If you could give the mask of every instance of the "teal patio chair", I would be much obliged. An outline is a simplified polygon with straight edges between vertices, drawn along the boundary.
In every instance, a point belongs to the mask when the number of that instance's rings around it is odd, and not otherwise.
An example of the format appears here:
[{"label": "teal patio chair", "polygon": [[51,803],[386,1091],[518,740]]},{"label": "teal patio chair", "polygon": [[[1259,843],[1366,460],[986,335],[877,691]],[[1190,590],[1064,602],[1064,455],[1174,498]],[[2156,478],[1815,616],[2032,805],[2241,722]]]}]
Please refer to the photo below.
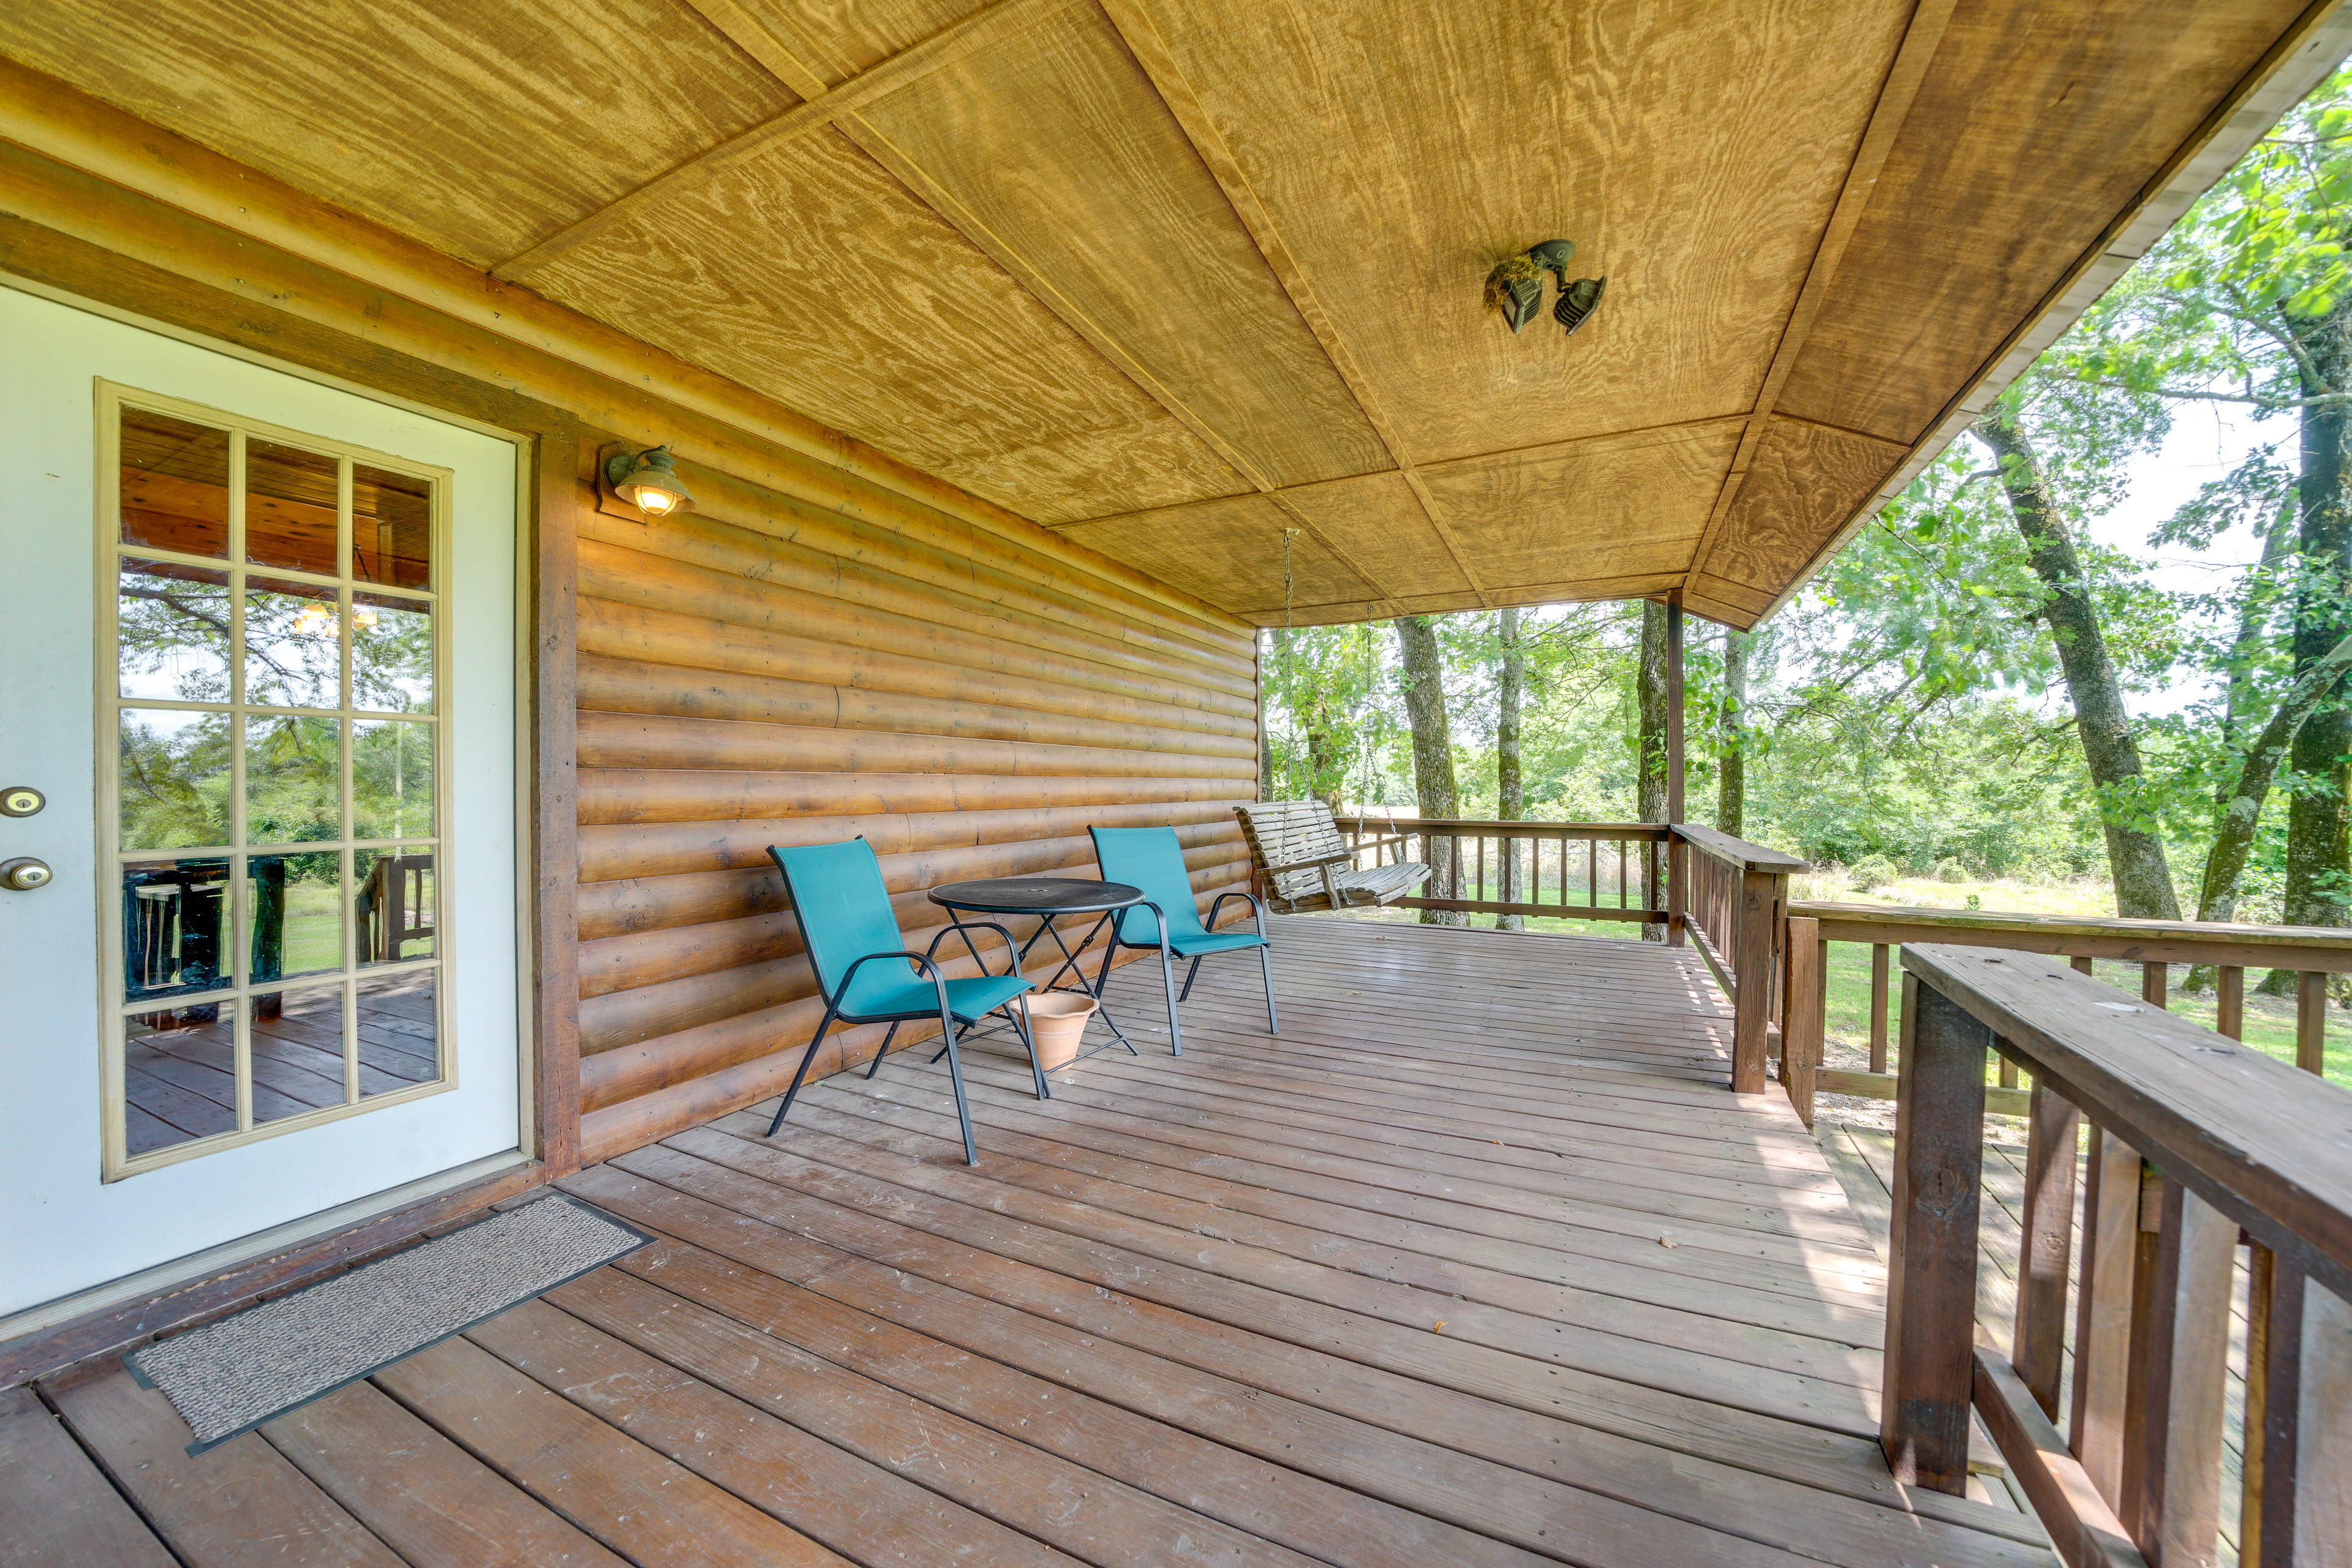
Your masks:
[{"label": "teal patio chair", "polygon": [[[968,921],[942,930],[924,954],[906,950],[874,852],[862,836],[850,841],[768,849],[781,871],[826,1010],[767,1133],[772,1139],[780,1129],[824,1035],[835,1019],[853,1025],[887,1022],[892,1026],[866,1074],[871,1079],[899,1023],[939,1018],[968,1163],[979,1163],[956,1047],[960,1035],[992,1012],[1003,1010],[1028,1048],[1038,1098],[1050,1098],[1030,1029],[1026,994],[1034,986],[1020,974],[1018,950],[1008,929],[993,922]],[[1006,941],[1012,968],[1005,975],[946,979],[934,955],[940,942],[974,929],[993,929]]]},{"label": "teal patio chair", "polygon": [[[1118,948],[1157,948],[1160,952],[1173,1054],[1182,1054],[1177,1005],[1188,996],[1204,958],[1223,952],[1256,950],[1261,959],[1270,1033],[1279,1035],[1263,905],[1247,892],[1222,893],[1213,905],[1206,927],[1200,919],[1179,840],[1173,827],[1115,828],[1089,827],[1103,879],[1135,886],[1145,893],[1145,902],[1121,912],[1105,956],[1097,993],[1108,980],[1113,952]],[[1213,928],[1223,905],[1229,899],[1244,900],[1255,914],[1256,932],[1215,932]],[[1172,984],[1171,956],[1190,959],[1190,968],[1181,994]]]}]

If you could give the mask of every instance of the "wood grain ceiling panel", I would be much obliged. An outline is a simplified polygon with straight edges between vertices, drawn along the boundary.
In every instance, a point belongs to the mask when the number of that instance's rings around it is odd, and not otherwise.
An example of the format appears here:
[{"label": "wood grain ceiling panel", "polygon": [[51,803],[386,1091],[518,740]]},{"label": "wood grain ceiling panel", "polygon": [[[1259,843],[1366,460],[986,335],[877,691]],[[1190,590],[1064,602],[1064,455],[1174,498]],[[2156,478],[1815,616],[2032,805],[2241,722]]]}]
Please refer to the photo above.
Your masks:
[{"label": "wood grain ceiling panel", "polygon": [[[1910,9],[1904,0],[1786,0],[1743,5],[1661,7],[1625,3],[1544,7],[1390,0],[1318,7],[1139,0],[1284,242],[1302,267],[1418,462],[1721,415],[1750,406]],[[1554,236],[1577,241],[1579,270],[1610,276],[1608,303],[1572,342],[1547,320],[1515,339],[1480,304],[1480,281],[1497,256]]]},{"label": "wood grain ceiling panel", "polygon": [[1589,439],[1542,449],[1466,458],[1424,469],[1424,476],[1457,533],[1480,562],[1488,587],[1500,601],[1517,598],[1514,588],[1532,584],[1686,571],[1738,438],[1740,426],[1735,418],[1675,428]]},{"label": "wood grain ceiling panel", "polygon": [[1783,412],[1908,444],[1916,439],[2133,196],[2305,7],[2302,0],[2221,0],[2164,10],[2161,26],[2141,0],[2084,0],[2056,6],[2032,0],[1961,0],[1779,405]]},{"label": "wood grain ceiling panel", "polygon": [[875,153],[874,133],[928,180],[950,221],[1025,275],[1056,312],[1083,325],[1160,395],[1190,415],[1274,487],[1391,468],[1389,456],[1178,125],[1101,14],[1090,6],[1066,10],[866,107],[851,134]]},{"label": "wood grain ceiling panel", "polygon": [[0,51],[341,206],[478,266],[488,266],[720,141],[793,106],[798,100],[683,5],[671,0],[634,0],[626,8],[582,0],[226,0],[211,4],[111,5],[106,0],[9,0]]},{"label": "wood grain ceiling panel", "polygon": [[551,297],[753,387],[1023,515],[1046,522],[1228,495],[1249,488],[1245,481],[865,154],[831,130],[785,145],[722,174],[656,214],[613,229],[536,277],[533,285]]},{"label": "wood grain ceiling panel", "polygon": [[1284,489],[1283,501],[1385,584],[1408,584],[1421,595],[1466,595],[1466,604],[1476,605],[1476,593],[1454,563],[1402,475],[1391,471]]},{"label": "wood grain ceiling panel", "polygon": [[856,0],[853,5],[835,0],[686,0],[730,31],[739,16],[763,28],[832,86],[875,67],[983,7],[991,0]]},{"label": "wood grain ceiling panel", "polygon": [[[1284,595],[1284,530],[1297,527],[1269,498],[1249,495],[1064,526],[1064,535],[1142,570],[1234,614],[1245,614],[1244,605],[1279,625]],[[1290,540],[1291,600],[1296,607],[1339,601],[1368,603],[1381,600],[1381,591],[1318,544],[1309,533],[1298,531]]]},{"label": "wood grain ceiling panel", "polygon": [[1904,458],[1906,447],[1777,416],[1768,423],[1719,541],[1706,563],[1709,573],[1772,595],[1800,574]]}]

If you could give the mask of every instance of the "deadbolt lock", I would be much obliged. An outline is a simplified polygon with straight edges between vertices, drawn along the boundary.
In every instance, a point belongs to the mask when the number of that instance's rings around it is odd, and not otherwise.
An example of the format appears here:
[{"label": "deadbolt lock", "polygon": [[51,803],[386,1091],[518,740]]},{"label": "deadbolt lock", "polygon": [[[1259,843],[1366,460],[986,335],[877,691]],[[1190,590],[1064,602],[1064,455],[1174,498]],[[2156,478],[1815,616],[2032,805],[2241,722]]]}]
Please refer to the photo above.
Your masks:
[{"label": "deadbolt lock", "polygon": [[25,817],[37,814],[46,805],[45,795],[38,790],[26,786],[10,786],[0,792],[0,815],[11,817]]},{"label": "deadbolt lock", "polygon": [[54,873],[47,864],[37,858],[27,857],[12,858],[0,862],[0,887],[11,890],[34,890],[45,886],[52,880]]}]

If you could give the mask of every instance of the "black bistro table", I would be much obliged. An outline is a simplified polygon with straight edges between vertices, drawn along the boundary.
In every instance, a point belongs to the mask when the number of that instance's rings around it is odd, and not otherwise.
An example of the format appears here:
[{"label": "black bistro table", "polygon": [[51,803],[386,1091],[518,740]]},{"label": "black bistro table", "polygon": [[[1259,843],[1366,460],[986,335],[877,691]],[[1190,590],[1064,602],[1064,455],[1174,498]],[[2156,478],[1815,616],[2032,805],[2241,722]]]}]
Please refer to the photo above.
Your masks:
[{"label": "black bistro table", "polygon": [[[959,916],[964,913],[1037,915],[1043,922],[1017,950],[1017,961],[1024,963],[1033,947],[1050,935],[1062,961],[1038,990],[1071,989],[1059,984],[1065,973],[1076,976],[1076,989],[1097,1001],[1097,1016],[1105,1023],[1117,1043],[1139,1055],[1101,1003],[1101,986],[1089,984],[1078,956],[1106,924],[1146,900],[1142,889],[1127,884],[1061,877],[1016,877],[970,880],[942,885],[929,890],[929,900],[946,910],[976,961],[981,962],[978,947]],[[1074,950],[1056,927],[1056,921],[1071,916],[1094,916],[1094,921]],[[1110,1047],[1107,1041],[1074,1059],[1081,1059]]]}]

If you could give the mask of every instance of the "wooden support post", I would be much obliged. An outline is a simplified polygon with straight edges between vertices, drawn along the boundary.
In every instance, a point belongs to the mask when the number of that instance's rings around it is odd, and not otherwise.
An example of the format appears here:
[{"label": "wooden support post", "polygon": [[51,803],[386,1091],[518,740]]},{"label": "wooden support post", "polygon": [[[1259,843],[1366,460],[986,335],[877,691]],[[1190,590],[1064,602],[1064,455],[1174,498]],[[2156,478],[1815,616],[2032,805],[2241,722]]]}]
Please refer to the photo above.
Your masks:
[{"label": "wooden support post", "polygon": [[2133,1300],[2139,1237],[2139,1196],[2142,1163],[2137,1152],[2104,1129],[2093,1125],[2090,1135],[2075,1346],[2076,1362],[2069,1430],[2071,1446],[2097,1490],[2112,1504],[2119,1505]]},{"label": "wooden support post", "polygon": [[1873,946],[1870,1009],[1869,1071],[1883,1074],[1887,1070],[1890,956],[1891,949],[1887,943],[1877,943]]},{"label": "wooden support post", "polygon": [[1666,607],[1666,818],[1669,824],[1681,824],[1685,818],[1685,628],[1680,590],[1671,590],[1668,595]]},{"label": "wooden support post", "polygon": [[[579,882],[577,762],[578,659],[575,597],[580,515],[593,505],[598,445],[592,439],[542,436],[534,452],[531,516],[530,668],[532,707],[529,748],[531,851],[530,952],[531,970],[531,1151],[542,1163],[549,1180],[567,1176],[580,1169],[582,1125],[579,953],[576,912]],[[390,927],[395,942],[402,926]]]},{"label": "wooden support post", "polygon": [[2160,1187],[2160,1215],[2155,1236],[2141,1246],[2142,1267],[2131,1333],[2130,1376],[2118,1515],[2156,1568],[2207,1568],[2217,1561],[2230,1309],[2238,1226],[2178,1184],[2168,1180]]},{"label": "wooden support post", "polygon": [[1964,1494],[1968,1476],[1984,1108],[1984,1054],[1992,1043],[1991,1032],[1959,1007],[1906,973],[1904,994],[1906,1027],[1898,1090],[1881,1433],[1883,1448],[1898,1480],[1955,1495]]},{"label": "wooden support post", "polygon": [[1737,985],[1735,996],[1732,1087],[1738,1093],[1763,1093],[1767,1083],[1767,1040],[1775,988],[1774,942],[1778,903],[1774,895],[1777,879],[1768,872],[1743,870],[1740,903],[1736,917],[1735,952],[1729,957]]},{"label": "wooden support post", "polygon": [[2168,966],[2164,963],[2141,963],[2142,978],[2141,994],[2144,1001],[2161,1009],[2167,1005],[2168,974]]},{"label": "wooden support post", "polygon": [[2225,965],[2218,969],[2217,1015],[2216,1030],[2233,1039],[2242,1039],[2244,972],[2242,966]]},{"label": "wooden support post", "polygon": [[1824,982],[1827,945],[1819,936],[1820,921],[1815,918],[1791,917],[1788,925],[1781,1080],[1792,1106],[1808,1129],[1814,1123],[1813,1103],[1823,1040],[1825,1005]]}]

